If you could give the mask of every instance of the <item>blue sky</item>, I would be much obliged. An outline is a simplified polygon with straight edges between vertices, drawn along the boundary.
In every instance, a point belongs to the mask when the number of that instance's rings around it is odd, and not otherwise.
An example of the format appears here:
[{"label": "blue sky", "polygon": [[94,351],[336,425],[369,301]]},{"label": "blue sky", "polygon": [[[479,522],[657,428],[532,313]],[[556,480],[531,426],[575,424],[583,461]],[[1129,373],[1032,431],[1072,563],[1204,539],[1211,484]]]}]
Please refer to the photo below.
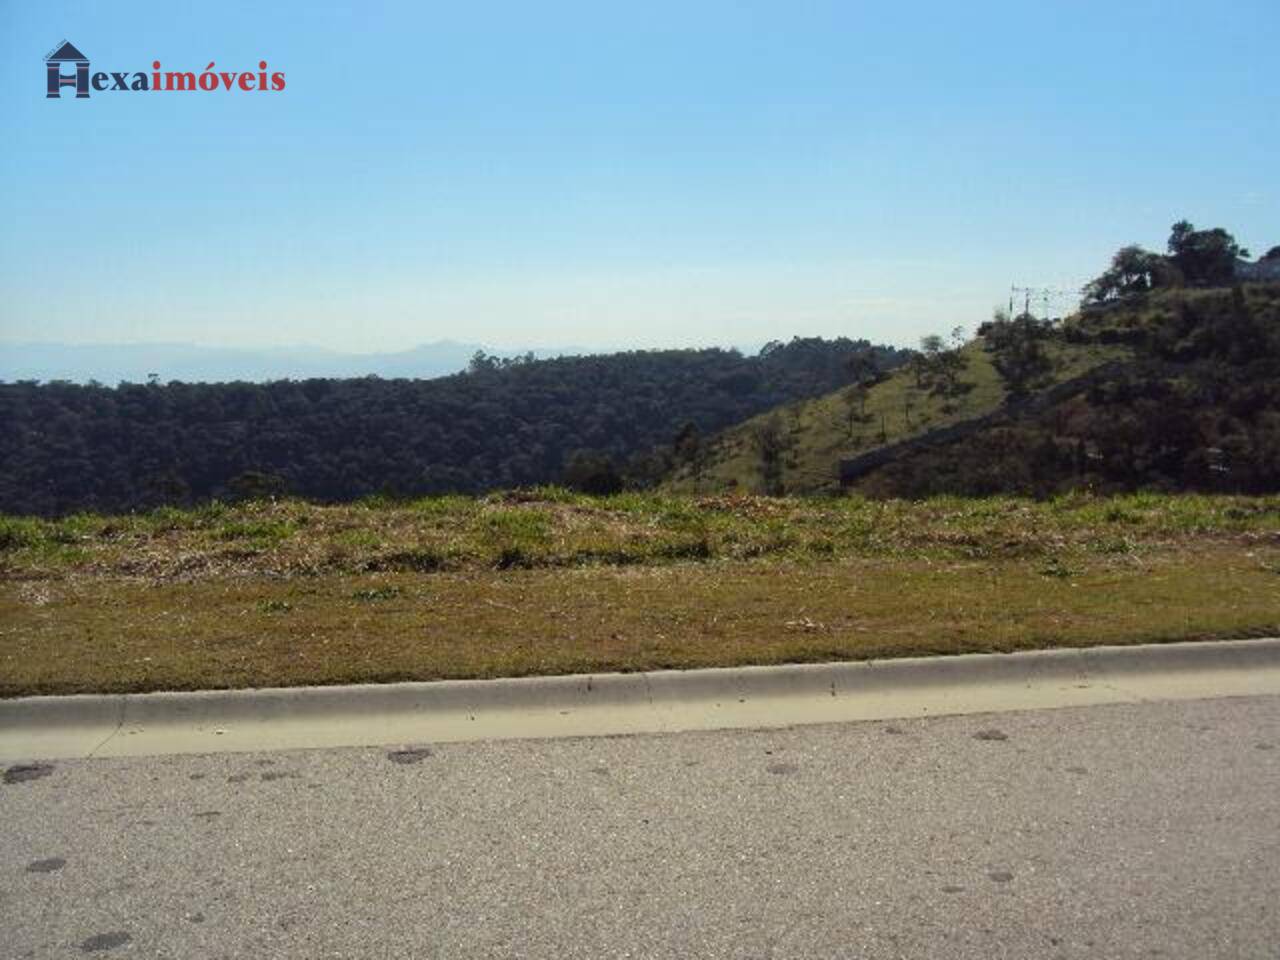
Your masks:
[{"label": "blue sky", "polygon": [[[308,344],[348,350],[393,350],[446,337],[502,346],[571,344],[592,347],[758,343],[795,334],[844,335],[911,344],[923,333],[982,322],[1014,283],[1079,285],[1128,241],[1161,248],[1174,219],[1227,227],[1256,254],[1280,241],[1279,3],[1237,2],[1226,12],[1164,3],[366,3],[0,3],[0,341],[179,341],[246,346]],[[111,93],[46,101],[42,58],[65,37],[100,70],[192,69],[253,70],[261,58],[288,78],[282,93]]]}]

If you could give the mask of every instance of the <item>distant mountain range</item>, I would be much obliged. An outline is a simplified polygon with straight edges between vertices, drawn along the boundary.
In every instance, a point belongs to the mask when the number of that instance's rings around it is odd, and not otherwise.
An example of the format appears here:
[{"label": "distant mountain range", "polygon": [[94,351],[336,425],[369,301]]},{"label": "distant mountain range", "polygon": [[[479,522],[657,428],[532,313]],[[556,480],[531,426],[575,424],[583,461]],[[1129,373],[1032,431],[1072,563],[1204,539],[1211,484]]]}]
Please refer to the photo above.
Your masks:
[{"label": "distant mountain range", "polygon": [[362,354],[333,351],[307,346],[253,349],[214,347],[183,343],[92,344],[28,343],[0,344],[0,381],[13,382],[24,380],[87,382],[94,380],[111,387],[120,382],[144,383],[154,374],[163,384],[172,381],[211,383],[241,381],[259,382],[287,379],[363,377],[429,379],[463,371],[477,350],[500,358],[532,352],[539,359],[589,354],[595,351],[570,347],[557,349],[497,350],[477,344],[443,340],[402,351]]}]

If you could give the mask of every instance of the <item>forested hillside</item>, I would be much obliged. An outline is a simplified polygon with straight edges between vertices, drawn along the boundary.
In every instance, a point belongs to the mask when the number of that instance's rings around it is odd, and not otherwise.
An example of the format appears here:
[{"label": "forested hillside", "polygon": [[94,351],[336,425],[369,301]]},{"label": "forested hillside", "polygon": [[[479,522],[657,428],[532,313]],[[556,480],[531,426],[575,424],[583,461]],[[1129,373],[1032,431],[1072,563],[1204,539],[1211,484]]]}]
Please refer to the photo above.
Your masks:
[{"label": "forested hillside", "polygon": [[0,511],[49,515],[78,510],[118,510],[276,492],[329,502],[377,493],[408,495],[489,490],[574,480],[585,488],[647,483],[668,468],[669,449],[678,431],[710,432],[798,398],[825,393],[848,381],[850,357],[870,355],[886,370],[904,362],[910,353],[854,340],[799,339],[769,345],[753,358],[720,349],[643,352],[519,362],[478,356],[467,373],[433,380],[321,379],[267,383],[121,385],[115,388],[27,382],[0,385]]}]

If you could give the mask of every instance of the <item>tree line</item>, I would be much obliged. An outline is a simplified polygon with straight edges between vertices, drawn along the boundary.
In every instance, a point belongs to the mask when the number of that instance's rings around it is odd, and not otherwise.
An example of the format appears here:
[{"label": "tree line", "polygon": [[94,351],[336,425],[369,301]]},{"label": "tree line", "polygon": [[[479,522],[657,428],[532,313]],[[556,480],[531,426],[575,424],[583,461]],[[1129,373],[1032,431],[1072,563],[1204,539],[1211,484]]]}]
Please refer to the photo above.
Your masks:
[{"label": "tree line", "polygon": [[364,378],[210,384],[182,382],[83,386],[64,382],[0,384],[0,512],[52,515],[81,510],[118,511],[205,500],[287,493],[321,501],[344,501],[375,494],[407,496],[488,490],[567,481],[596,491],[653,483],[668,470],[681,432],[712,433],[781,404],[828,392],[848,383],[850,357],[868,353],[880,369],[890,369],[910,359],[911,351],[846,339],[797,338],[769,344],[753,357],[722,349],[647,351],[543,360],[476,357],[466,373],[430,380]]},{"label": "tree line", "polygon": [[[1083,296],[1086,304],[1096,305],[1160,289],[1183,287],[1206,288],[1228,286],[1236,281],[1240,265],[1248,260],[1251,252],[1239,244],[1231,233],[1220,227],[1199,230],[1185,218],[1172,225],[1165,255],[1149,251],[1139,245],[1128,245],[1117,251],[1108,269],[1084,287]],[[1280,246],[1273,246],[1261,257],[1259,263],[1280,264]]]}]

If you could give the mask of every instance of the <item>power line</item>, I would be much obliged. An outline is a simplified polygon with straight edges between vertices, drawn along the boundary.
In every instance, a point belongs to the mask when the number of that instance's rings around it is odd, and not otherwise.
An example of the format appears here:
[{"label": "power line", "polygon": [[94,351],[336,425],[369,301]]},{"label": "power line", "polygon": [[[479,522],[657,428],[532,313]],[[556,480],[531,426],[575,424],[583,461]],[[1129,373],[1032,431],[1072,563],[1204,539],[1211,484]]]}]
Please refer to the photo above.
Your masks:
[{"label": "power line", "polygon": [[1023,300],[1023,313],[1030,314],[1033,301],[1038,303],[1042,311],[1043,319],[1049,319],[1052,315],[1052,305],[1066,304],[1068,309],[1059,313],[1074,311],[1078,306],[1080,296],[1077,290],[1051,286],[1022,286],[1014,284],[1010,286],[1009,314],[1013,316],[1015,300],[1020,294]]}]

